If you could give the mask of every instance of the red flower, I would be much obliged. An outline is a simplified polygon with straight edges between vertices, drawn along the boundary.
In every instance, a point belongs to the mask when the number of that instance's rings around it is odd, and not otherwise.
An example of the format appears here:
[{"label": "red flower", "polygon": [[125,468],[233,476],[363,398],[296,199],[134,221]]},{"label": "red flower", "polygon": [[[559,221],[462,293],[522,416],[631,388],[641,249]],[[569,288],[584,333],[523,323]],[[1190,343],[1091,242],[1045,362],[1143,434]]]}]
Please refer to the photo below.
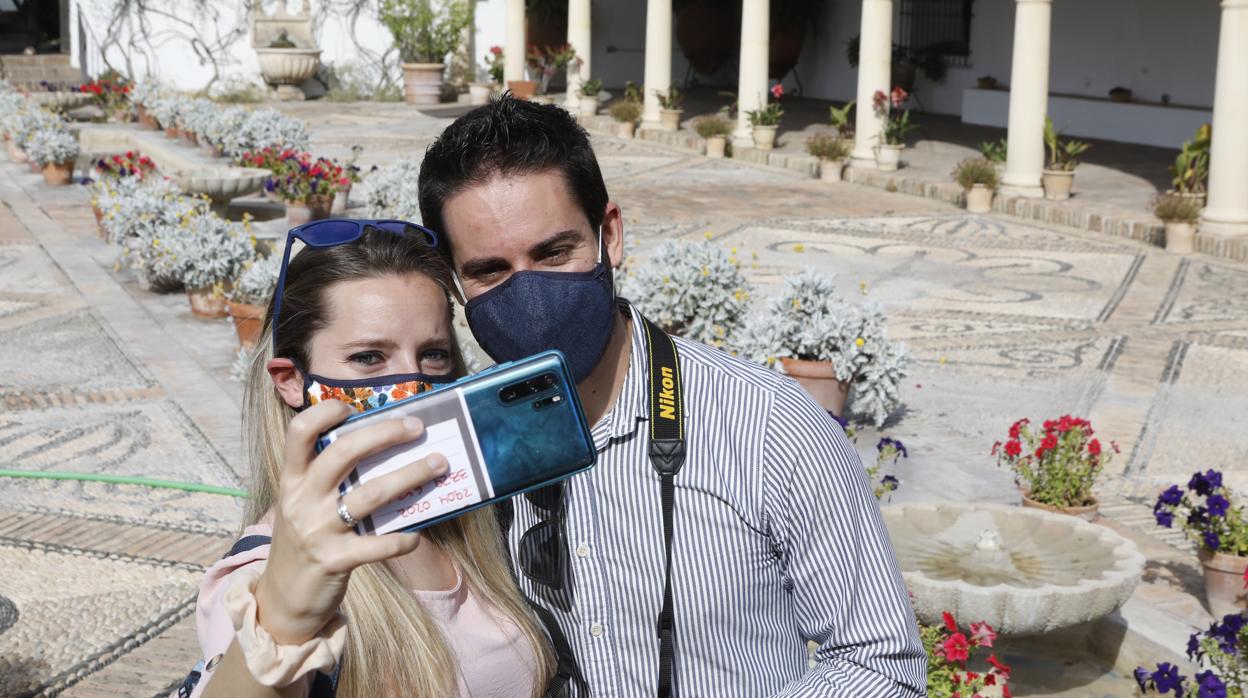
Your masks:
[{"label": "red flower", "polygon": [[492,55],[497,56],[501,56],[503,52],[502,47],[497,45],[490,47],[489,51]]},{"label": "red flower", "polygon": [[900,87],[894,87],[890,97],[892,106],[894,109],[901,108],[909,96],[907,92]]},{"label": "red flower", "polygon": [[1050,433],[1045,436],[1035,453],[1037,458],[1041,458],[1046,451],[1050,451],[1056,448],[1058,443],[1057,435]]},{"label": "red flower", "polygon": [[1012,669],[998,660],[994,654],[988,656],[987,662],[992,666],[994,672],[998,673],[1005,678],[1008,679]]},{"label": "red flower", "polygon": [[1014,439],[1005,443],[1004,451],[1006,456],[1012,458],[1021,455],[1021,441]]},{"label": "red flower", "polygon": [[969,652],[970,646],[968,640],[962,633],[958,632],[953,634],[942,642],[942,647],[945,658],[954,662],[965,662],[969,657]]},{"label": "red flower", "polygon": [[773,97],[778,100],[784,95],[784,87],[778,83],[771,88],[771,93]]},{"label": "red flower", "polygon": [[1029,420],[1025,418],[1017,421],[1010,428],[1009,433],[1010,439],[1019,439],[1022,427],[1029,424]]},{"label": "red flower", "polygon": [[1094,456],[1098,456],[1102,453],[1102,448],[1100,442],[1096,439],[1092,439],[1088,444],[1088,451],[1090,455]]},{"label": "red flower", "polygon": [[954,633],[958,632],[958,627],[954,618],[947,610],[941,613],[946,628],[949,632]]},{"label": "red flower", "polygon": [[977,646],[988,647],[992,647],[997,635],[994,629],[986,622],[980,622],[978,623],[971,623],[970,628],[971,636],[973,643]]}]

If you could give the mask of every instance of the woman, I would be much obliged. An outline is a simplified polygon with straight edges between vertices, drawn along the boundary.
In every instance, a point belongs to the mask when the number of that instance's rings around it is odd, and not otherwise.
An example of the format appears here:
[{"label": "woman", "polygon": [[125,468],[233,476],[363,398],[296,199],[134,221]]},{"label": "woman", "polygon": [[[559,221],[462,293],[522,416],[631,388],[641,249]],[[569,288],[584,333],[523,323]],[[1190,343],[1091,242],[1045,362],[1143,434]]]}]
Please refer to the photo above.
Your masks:
[{"label": "woman", "polygon": [[206,660],[179,694],[196,696],[335,695],[343,697],[540,695],[554,666],[546,640],[515,587],[492,510],[488,507],[412,534],[357,536],[347,523],[446,471],[446,460],[436,454],[339,497],[337,485],[361,457],[419,437],[424,429],[417,419],[394,420],[348,435],[314,456],[316,435],[377,402],[369,397],[380,391],[399,397],[464,374],[451,325],[450,274],[434,249],[410,223],[406,235],[364,225],[355,241],[304,249],[290,261],[265,318],[265,346],[251,362],[244,414],[253,464],[245,538],[204,576],[197,607],[198,633]]}]

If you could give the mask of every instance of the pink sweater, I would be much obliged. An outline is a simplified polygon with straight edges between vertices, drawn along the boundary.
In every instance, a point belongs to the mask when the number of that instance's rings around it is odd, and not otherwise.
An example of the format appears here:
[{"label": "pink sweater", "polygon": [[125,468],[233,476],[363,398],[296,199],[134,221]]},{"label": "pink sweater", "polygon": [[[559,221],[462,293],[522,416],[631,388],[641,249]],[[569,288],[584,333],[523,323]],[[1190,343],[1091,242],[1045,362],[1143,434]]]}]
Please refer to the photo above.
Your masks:
[{"label": "pink sweater", "polygon": [[[517,625],[498,617],[459,575],[456,587],[446,591],[412,591],[440,627],[458,661],[459,670],[458,691],[460,698],[497,698],[529,695],[531,690],[517,688],[535,685],[537,666],[536,658]],[[232,573],[247,566],[265,564],[270,545],[263,545],[223,559],[208,569],[200,585],[196,613],[198,639],[205,661],[195,669],[203,673],[189,698],[198,698],[211,678],[213,669],[234,638],[235,632],[223,601]],[[272,535],[272,527],[267,524],[259,524],[245,529],[244,535]],[[310,689],[314,675],[310,674],[302,682]]]}]

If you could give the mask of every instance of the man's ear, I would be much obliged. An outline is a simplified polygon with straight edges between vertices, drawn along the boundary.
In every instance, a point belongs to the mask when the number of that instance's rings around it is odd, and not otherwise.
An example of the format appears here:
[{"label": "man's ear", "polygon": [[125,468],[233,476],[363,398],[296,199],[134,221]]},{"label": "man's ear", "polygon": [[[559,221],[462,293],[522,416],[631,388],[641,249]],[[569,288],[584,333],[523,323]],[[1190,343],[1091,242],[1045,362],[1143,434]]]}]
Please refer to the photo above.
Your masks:
[{"label": "man's ear", "polygon": [[606,252],[610,267],[617,268],[623,263],[624,250],[623,241],[624,234],[622,212],[619,206],[613,202],[608,202],[603,220],[602,227],[603,244]]},{"label": "man's ear", "polygon": [[301,372],[296,368],[292,360],[288,358],[273,358],[267,363],[266,368],[279,394],[287,405],[295,409],[303,408],[305,402],[303,376]]}]

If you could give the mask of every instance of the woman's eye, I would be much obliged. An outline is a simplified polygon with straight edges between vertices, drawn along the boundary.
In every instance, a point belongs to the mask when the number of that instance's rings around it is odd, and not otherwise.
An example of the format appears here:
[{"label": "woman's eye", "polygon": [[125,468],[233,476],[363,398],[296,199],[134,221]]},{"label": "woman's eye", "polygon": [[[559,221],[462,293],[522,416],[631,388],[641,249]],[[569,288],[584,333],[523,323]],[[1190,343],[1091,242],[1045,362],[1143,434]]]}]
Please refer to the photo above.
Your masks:
[{"label": "woman's eye", "polygon": [[371,351],[369,352],[362,352],[354,354],[349,357],[349,361],[365,366],[372,366],[384,360],[380,352]]},{"label": "woman's eye", "polygon": [[420,357],[420,363],[422,371],[427,372],[443,373],[452,369],[452,361],[450,352],[442,349],[431,349],[422,353]]}]

